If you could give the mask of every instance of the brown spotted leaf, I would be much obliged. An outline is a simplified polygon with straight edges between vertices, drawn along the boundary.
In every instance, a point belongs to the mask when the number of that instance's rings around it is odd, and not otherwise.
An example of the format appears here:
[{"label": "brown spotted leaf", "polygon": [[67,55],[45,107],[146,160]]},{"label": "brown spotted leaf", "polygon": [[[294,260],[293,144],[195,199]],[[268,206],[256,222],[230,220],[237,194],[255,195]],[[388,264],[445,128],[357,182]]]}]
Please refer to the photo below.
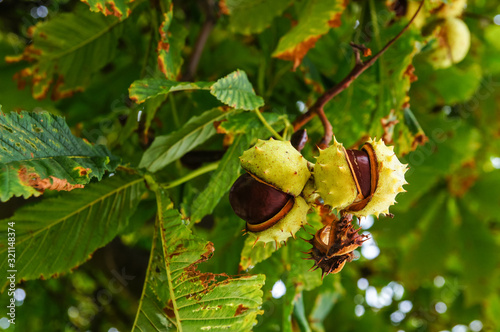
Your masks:
[{"label": "brown spotted leaf", "polygon": [[127,18],[131,12],[130,4],[134,0],[80,0],[88,5],[89,5],[91,11],[96,12],[102,12],[105,16],[112,15],[117,17],[123,19]]},{"label": "brown spotted leaf", "polygon": [[146,277],[146,282],[132,331],[203,331],[207,330],[250,331],[256,322],[256,316],[262,312],[259,308],[262,303],[264,275],[231,277],[224,274],[202,273],[197,269],[197,265],[209,259],[214,255],[224,255],[224,252],[217,252],[212,243],[199,240],[193,235],[178,211],[173,209],[173,205],[168,199],[162,189],[157,189],[158,215],[151,253],[151,257]]},{"label": "brown spotted leaf", "polygon": [[341,24],[340,18],[347,4],[347,0],[309,0],[301,12],[296,25],[286,34],[281,38],[277,47],[272,56],[285,60],[292,61],[294,70],[298,67],[306,54],[315,44],[318,39],[332,28],[340,26]]},{"label": "brown spotted leaf", "polygon": [[50,93],[53,100],[69,97],[76,92],[83,91],[89,83],[93,74],[97,72],[114,58],[116,54],[118,39],[121,35],[123,30],[119,20],[114,17],[107,17],[86,11],[59,14],[51,20],[39,23],[29,30],[34,41],[26,47],[21,55],[6,58],[6,62],[28,61],[30,65],[13,76],[20,88],[30,84],[32,90],[32,94],[35,99],[44,99]]},{"label": "brown spotted leaf", "polygon": [[164,74],[167,79],[175,81],[179,75],[183,60],[181,56],[181,52],[184,45],[184,41],[188,34],[188,31],[180,24],[173,19],[173,9],[171,5],[169,12],[165,13],[163,22],[159,29],[161,38],[158,43],[157,47],[158,59],[158,65],[160,69]]},{"label": "brown spotted leaf", "polygon": [[113,171],[117,165],[117,158],[111,155],[107,148],[101,145],[95,146],[79,138],[73,136],[64,119],[46,112],[36,113],[25,112],[4,114],[0,110],[0,201],[6,201],[13,196],[22,196],[26,199],[32,195],[38,196],[45,190],[63,190],[67,191],[82,187],[94,177],[101,180],[105,171]]}]

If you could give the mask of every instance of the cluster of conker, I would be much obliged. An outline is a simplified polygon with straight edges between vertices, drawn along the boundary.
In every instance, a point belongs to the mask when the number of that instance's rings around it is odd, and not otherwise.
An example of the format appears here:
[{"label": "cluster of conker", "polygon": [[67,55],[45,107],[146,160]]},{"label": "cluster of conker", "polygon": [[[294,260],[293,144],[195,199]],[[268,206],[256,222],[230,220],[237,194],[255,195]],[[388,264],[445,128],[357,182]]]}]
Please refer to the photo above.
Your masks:
[{"label": "cluster of conker", "polygon": [[397,158],[392,147],[387,147],[383,141],[369,140],[358,150],[346,149],[334,139],[332,146],[320,151],[315,164],[309,163],[289,141],[269,140],[260,140],[240,157],[241,165],[246,172],[235,181],[229,193],[230,203],[235,213],[246,222],[246,231],[256,236],[256,242],[275,242],[277,247],[291,237],[295,237],[295,233],[307,223],[307,214],[312,206],[321,205],[331,212],[335,210],[341,214],[341,219],[334,217],[319,230],[310,242],[314,246],[310,253],[317,267],[321,267],[324,273],[334,273],[341,270],[345,262],[352,260],[352,251],[363,243],[367,239],[356,231],[350,222],[353,215],[359,217],[371,215],[389,214],[388,208],[394,204],[396,195],[404,190],[402,186],[406,183],[404,176],[407,169]]}]

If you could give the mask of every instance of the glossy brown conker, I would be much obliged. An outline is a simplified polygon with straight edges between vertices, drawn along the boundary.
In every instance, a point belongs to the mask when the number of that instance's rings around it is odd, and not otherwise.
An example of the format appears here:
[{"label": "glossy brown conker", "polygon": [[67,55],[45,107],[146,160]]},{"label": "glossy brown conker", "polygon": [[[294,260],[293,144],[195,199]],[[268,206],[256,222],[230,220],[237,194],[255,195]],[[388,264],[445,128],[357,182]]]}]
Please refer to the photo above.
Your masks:
[{"label": "glossy brown conker", "polygon": [[236,180],[229,192],[229,201],[236,215],[246,221],[247,230],[254,232],[259,232],[271,227],[286,215],[292,208],[294,204],[294,197],[279,190],[265,183],[248,173],[245,173]]}]

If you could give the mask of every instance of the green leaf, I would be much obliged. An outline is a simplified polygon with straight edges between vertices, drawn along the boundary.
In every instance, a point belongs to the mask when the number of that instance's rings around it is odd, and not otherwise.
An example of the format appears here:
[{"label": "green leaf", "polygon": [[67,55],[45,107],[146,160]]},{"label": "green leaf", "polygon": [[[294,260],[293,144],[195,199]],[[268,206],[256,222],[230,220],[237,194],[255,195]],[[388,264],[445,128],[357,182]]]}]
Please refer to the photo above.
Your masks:
[{"label": "green leaf", "polygon": [[38,23],[33,30],[33,43],[26,47],[23,54],[17,57],[9,57],[10,62],[25,60],[33,64],[29,67],[24,69],[13,77],[23,86],[29,81],[32,83],[32,94],[35,99],[44,99],[53,86],[51,99],[58,99],[68,97],[79,91],[83,91],[89,83],[93,74],[97,72],[115,57],[117,49],[118,39],[122,34],[123,30],[119,20],[113,17],[105,17],[86,10],[60,14],[48,21]]},{"label": "green leaf", "polygon": [[100,145],[95,146],[83,140],[72,135],[64,119],[46,112],[36,113],[23,112],[19,113],[13,112],[6,114],[0,112],[0,201],[6,201],[15,195],[27,198],[32,195],[39,196],[45,189],[62,190],[69,190],[87,184],[94,176],[100,181],[105,171],[112,171],[116,168],[118,161],[104,146]]},{"label": "green leaf", "polygon": [[495,170],[491,172],[483,174],[465,195],[464,202],[480,215],[485,216],[499,220],[498,207],[500,204],[500,170]]},{"label": "green leaf", "polygon": [[415,62],[416,72],[418,79],[413,85],[410,96],[412,100],[418,100],[419,102],[412,105],[424,111],[437,105],[451,105],[462,102],[466,102],[472,98],[480,86],[482,79],[482,71],[480,66],[476,63],[470,63],[459,66],[453,66],[447,69],[435,70],[429,65],[425,63]]},{"label": "green leaf", "polygon": [[192,205],[191,213],[191,220],[196,222],[200,220],[206,215],[212,212],[224,194],[228,192],[234,182],[239,177],[240,163],[239,158],[248,147],[248,136],[241,134],[235,137],[232,145],[225,153],[216,170],[211,176],[208,184],[204,190],[197,196]]},{"label": "green leaf", "polygon": [[445,192],[440,192],[439,196],[432,202],[430,207],[426,208],[426,212],[423,217],[413,221],[414,223],[418,222],[423,229],[420,236],[410,247],[408,252],[403,260],[401,270],[404,280],[412,285],[416,285],[424,280],[443,274],[446,270],[445,263],[451,251],[454,229],[450,213],[447,208]]},{"label": "green leaf", "polygon": [[[99,183],[88,185],[86,189],[72,191],[55,198],[50,198],[31,206],[26,206],[16,211],[13,217],[3,221],[0,225],[0,236],[6,238],[9,231],[8,227],[14,228],[16,236],[16,258],[17,280],[26,280],[52,277],[76,267],[88,260],[93,252],[106,244],[127,227],[129,218],[135,210],[145,189],[142,177],[118,174]],[[7,259],[3,259],[0,264],[3,283],[5,282],[5,272],[12,268],[7,265]],[[5,241],[0,247],[0,254],[7,258],[8,246]],[[8,225],[8,223],[15,223],[14,227]]]},{"label": "green leaf", "polygon": [[191,118],[180,130],[165,136],[159,136],[154,140],[152,144],[144,154],[140,163],[139,167],[144,167],[152,172],[156,172],[182,156],[204,142],[215,134],[214,122],[223,120],[235,110],[225,112],[218,108],[206,112],[199,116]]},{"label": "green leaf", "polygon": [[258,308],[262,303],[264,275],[232,277],[210,273],[200,273],[195,266],[213,256],[215,250],[212,243],[201,241],[194,237],[178,212],[174,210],[163,192],[156,192],[159,211],[144,290],[132,331],[166,331],[173,329],[180,331],[198,331],[224,329],[230,331],[250,331],[256,322],[256,316],[263,312]]},{"label": "green leaf", "polygon": [[208,90],[212,86],[213,82],[196,82],[192,83],[188,82],[178,82],[169,80],[162,78],[147,78],[149,79],[137,80],[133,82],[129,89],[129,93],[130,99],[134,100],[137,103],[141,103],[150,98],[175,91],[190,90]]},{"label": "green leaf", "polygon": [[91,11],[96,12],[101,12],[106,16],[113,15],[123,20],[129,16],[131,12],[130,5],[134,0],[80,0],[88,5],[89,5]]},{"label": "green leaf", "polygon": [[[263,138],[266,135],[270,135],[270,134],[255,114],[251,112],[243,112],[231,116],[228,120],[221,123],[218,129],[226,134],[236,135],[239,134],[248,134],[251,139]],[[271,126],[274,126],[275,131],[280,131],[284,125],[283,117],[285,117],[274,113],[265,112],[261,114]],[[279,124],[281,120],[283,123]]]},{"label": "green leaf", "polygon": [[461,223],[458,233],[458,239],[461,261],[463,265],[463,275],[462,280],[465,285],[464,291],[466,302],[469,305],[481,303],[492,294],[495,293],[498,286],[498,279],[494,277],[497,272],[497,268],[500,261],[499,257],[496,253],[500,252],[500,246],[496,243],[496,239],[484,220],[480,220],[467,209],[464,206],[463,202],[459,202],[458,207],[457,216]]},{"label": "green leaf", "polygon": [[289,0],[275,0],[271,1],[253,0],[246,0],[242,1],[236,0],[227,0],[225,3],[230,15],[230,28],[235,32],[245,34],[259,33],[269,26],[274,18],[282,14],[285,9],[290,5],[291,1]]},{"label": "green leaf", "polygon": [[298,325],[301,332],[311,332],[311,328],[306,317],[303,297],[304,297],[303,293],[301,292],[295,296],[294,304],[293,309],[293,316]]},{"label": "green leaf", "polygon": [[184,44],[185,39],[188,34],[188,30],[182,25],[173,20],[173,9],[164,14],[164,20],[160,28],[160,32],[161,38],[158,44],[157,50],[158,54],[158,64],[160,69],[165,75],[167,79],[175,81],[179,74],[183,61],[181,54]]},{"label": "green leaf", "polygon": [[311,326],[314,331],[321,332],[325,332],[325,328],[323,322],[328,316],[334,306],[338,301],[342,294],[338,291],[335,291],[329,287],[330,288],[322,289],[317,296],[310,314],[309,319],[311,322]]},{"label": "green leaf", "polygon": [[238,70],[220,79],[211,86],[210,93],[225,104],[237,109],[252,110],[257,109],[264,105],[264,100],[255,94],[253,87],[244,71]]},{"label": "green leaf", "polygon": [[239,267],[240,271],[245,271],[268,258],[277,250],[274,244],[264,245],[264,242],[255,242],[256,238],[252,236],[247,236],[244,243],[244,246],[241,252],[241,257]]},{"label": "green leaf", "polygon": [[293,27],[290,31],[281,38],[275,50],[272,55],[280,59],[292,61],[294,69],[298,67],[303,58],[321,36],[327,33],[331,28],[341,26],[340,18],[346,6],[346,2],[342,0],[309,0],[301,11],[298,20],[298,24]]}]

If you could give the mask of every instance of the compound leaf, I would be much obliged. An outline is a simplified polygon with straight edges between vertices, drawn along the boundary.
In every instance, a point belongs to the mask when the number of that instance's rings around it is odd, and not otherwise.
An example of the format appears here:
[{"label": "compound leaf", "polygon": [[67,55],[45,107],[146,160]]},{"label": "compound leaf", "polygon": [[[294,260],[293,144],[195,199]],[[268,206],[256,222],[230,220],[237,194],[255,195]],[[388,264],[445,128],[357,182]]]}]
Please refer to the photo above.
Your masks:
[{"label": "compound leaf", "polygon": [[95,146],[83,140],[72,135],[64,119],[46,112],[36,113],[23,112],[19,113],[13,112],[6,114],[0,112],[0,184],[0,201],[6,201],[15,195],[27,198],[32,195],[39,196],[45,189],[64,190],[71,190],[77,187],[81,188],[95,176],[100,181],[105,171],[112,171],[116,168],[118,160],[110,154],[106,147],[99,145]]},{"label": "compound leaf", "polygon": [[[15,229],[16,240],[15,244],[16,254],[17,280],[27,280],[39,278],[48,278],[67,271],[85,262],[97,248],[102,247],[110,241],[128,225],[129,218],[135,210],[145,189],[142,177],[118,174],[110,178],[98,183],[88,185],[85,189],[72,191],[58,197],[46,199],[39,203],[31,206],[26,206],[16,211],[15,215],[0,224],[0,235],[6,238],[10,228]],[[7,259],[0,261],[2,280],[6,280],[3,274],[12,267],[7,265]],[[0,244],[0,253],[6,257],[8,249],[7,244]]]}]

